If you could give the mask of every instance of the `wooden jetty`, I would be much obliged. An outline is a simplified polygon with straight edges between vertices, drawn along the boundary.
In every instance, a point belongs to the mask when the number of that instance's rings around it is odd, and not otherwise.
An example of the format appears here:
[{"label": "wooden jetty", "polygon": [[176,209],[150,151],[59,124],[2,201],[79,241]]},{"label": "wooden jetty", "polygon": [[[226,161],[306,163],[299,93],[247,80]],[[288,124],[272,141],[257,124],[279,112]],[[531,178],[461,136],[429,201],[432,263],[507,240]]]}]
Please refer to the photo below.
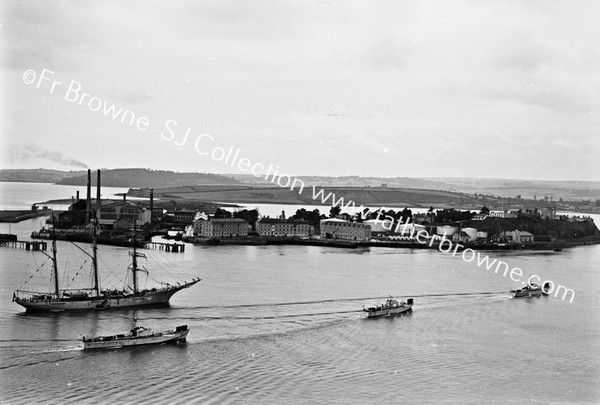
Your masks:
[{"label": "wooden jetty", "polygon": [[181,243],[171,243],[151,242],[144,242],[145,248],[150,249],[154,249],[163,250],[167,252],[171,252],[176,253],[185,251],[185,244]]},{"label": "wooden jetty", "polygon": [[7,240],[0,240],[0,247],[6,247],[23,249],[28,250],[47,250],[47,242],[43,241],[29,241]]},{"label": "wooden jetty", "polygon": [[[136,248],[162,250],[169,252],[177,253],[185,251],[185,244],[180,243],[156,242],[136,240]],[[119,238],[107,236],[97,236],[97,243],[100,245],[107,245],[127,247],[131,247],[131,241],[126,238]],[[91,243],[91,237],[84,234],[76,234],[57,232],[54,236],[57,240],[61,240],[84,243]],[[48,240],[52,239],[52,232],[32,232],[31,237],[34,239],[41,239]]]}]

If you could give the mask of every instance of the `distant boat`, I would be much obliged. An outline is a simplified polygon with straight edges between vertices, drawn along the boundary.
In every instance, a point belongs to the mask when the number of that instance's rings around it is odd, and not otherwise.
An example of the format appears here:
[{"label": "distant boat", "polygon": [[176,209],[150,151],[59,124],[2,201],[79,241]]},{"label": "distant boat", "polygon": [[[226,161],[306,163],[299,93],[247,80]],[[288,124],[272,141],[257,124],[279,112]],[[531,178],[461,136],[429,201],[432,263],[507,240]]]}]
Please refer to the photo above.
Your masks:
[{"label": "distant boat", "polygon": [[363,305],[363,312],[367,312],[367,318],[370,318],[386,316],[391,316],[401,314],[405,312],[411,312],[413,304],[413,299],[411,298],[406,301],[401,302],[397,300],[390,296],[383,304],[379,304],[371,306],[366,308]]},{"label": "distant boat", "polygon": [[84,345],[84,350],[101,349],[114,349],[127,347],[185,341],[189,332],[188,325],[177,326],[175,329],[156,332],[151,329],[140,326],[136,326],[134,321],[134,325],[128,334],[123,333],[121,334],[101,336],[89,338],[83,336],[82,340]]},{"label": "distant boat", "polygon": [[548,292],[550,288],[550,283],[545,283],[543,287],[533,283],[527,285],[520,289],[511,289],[510,291],[514,296],[515,298],[538,297],[544,295],[544,296],[548,295]]},{"label": "distant boat", "polygon": [[50,258],[53,264],[52,278],[55,289],[51,292],[40,292],[21,290],[16,290],[13,294],[13,302],[25,307],[28,311],[43,311],[58,312],[76,310],[99,310],[143,306],[167,304],[173,294],[181,290],[192,286],[202,279],[197,278],[185,283],[174,285],[163,283],[163,288],[139,289],[138,272],[149,273],[146,269],[138,267],[137,258],[146,256],[136,252],[135,229],[132,244],[133,249],[130,253],[132,260],[126,271],[131,271],[132,285],[123,290],[109,289],[101,289],[97,264],[97,252],[95,230],[95,225],[92,240],[92,254],[90,254],[77,245],[73,244],[92,259],[93,279],[93,287],[89,288],[71,290],[60,288],[56,256],[56,238],[52,238],[52,254],[41,252]]}]

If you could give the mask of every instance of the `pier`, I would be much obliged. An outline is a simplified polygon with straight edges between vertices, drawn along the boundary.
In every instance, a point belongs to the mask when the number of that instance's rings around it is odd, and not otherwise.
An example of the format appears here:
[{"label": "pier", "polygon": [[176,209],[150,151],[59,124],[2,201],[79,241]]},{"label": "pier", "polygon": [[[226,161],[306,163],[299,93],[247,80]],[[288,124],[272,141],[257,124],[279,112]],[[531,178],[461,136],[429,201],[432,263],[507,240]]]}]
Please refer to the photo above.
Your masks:
[{"label": "pier", "polygon": [[49,216],[52,214],[52,210],[51,210],[46,207],[42,209],[38,210],[0,210],[0,223],[17,223],[21,221],[42,216]]},{"label": "pier", "polygon": [[0,240],[0,247],[6,247],[22,249],[29,250],[47,250],[47,242],[43,241],[29,241],[7,240]]},{"label": "pier", "polygon": [[145,242],[144,247],[148,249],[152,249],[163,250],[167,252],[171,252],[176,253],[185,251],[185,244],[179,243],[171,243],[151,242]]},{"label": "pier", "polygon": [[[163,251],[177,253],[185,251],[185,244],[181,243],[153,242],[149,241],[136,240],[136,248],[146,249],[163,250]],[[88,235],[80,233],[79,234],[63,232],[57,232],[54,236],[57,240],[61,240],[73,242],[86,243],[92,243],[92,238]],[[102,245],[106,245],[126,247],[131,247],[131,242],[128,238],[122,237],[99,236],[97,239],[97,244]],[[31,237],[37,239],[51,240],[53,236],[50,232],[32,232]]]}]

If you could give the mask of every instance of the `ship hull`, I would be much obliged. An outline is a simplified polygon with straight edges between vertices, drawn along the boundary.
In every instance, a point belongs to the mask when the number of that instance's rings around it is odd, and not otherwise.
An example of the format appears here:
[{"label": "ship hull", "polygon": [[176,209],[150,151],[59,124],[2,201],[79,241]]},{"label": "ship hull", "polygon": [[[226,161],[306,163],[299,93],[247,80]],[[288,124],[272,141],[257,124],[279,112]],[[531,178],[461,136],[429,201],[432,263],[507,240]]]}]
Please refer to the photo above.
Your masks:
[{"label": "ship hull", "polygon": [[367,318],[374,318],[386,316],[393,316],[398,315],[412,311],[412,306],[407,305],[399,307],[386,309],[376,310],[371,310],[367,312]]},{"label": "ship hull", "polygon": [[84,350],[114,349],[137,346],[162,344],[165,343],[185,341],[189,330],[171,333],[164,333],[159,336],[133,337],[128,337],[120,339],[84,342]]},{"label": "ship hull", "polygon": [[87,299],[15,299],[14,302],[24,307],[27,311],[38,312],[54,312],[75,311],[115,309],[145,306],[158,306],[168,304],[171,296],[182,289],[187,288],[201,280],[197,279],[189,283],[176,287],[170,288],[166,290],[150,291],[145,291],[142,293],[126,296],[98,297],[91,297]]},{"label": "ship hull", "polygon": [[527,286],[521,289],[515,290],[511,290],[511,293],[513,293],[515,298],[522,298],[537,297],[544,296],[548,295],[548,293],[550,286],[547,282],[543,287],[535,285]]},{"label": "ship hull", "polygon": [[538,290],[526,291],[517,290],[519,291],[514,291],[514,296],[515,298],[519,298],[538,297],[544,295],[541,289]]}]

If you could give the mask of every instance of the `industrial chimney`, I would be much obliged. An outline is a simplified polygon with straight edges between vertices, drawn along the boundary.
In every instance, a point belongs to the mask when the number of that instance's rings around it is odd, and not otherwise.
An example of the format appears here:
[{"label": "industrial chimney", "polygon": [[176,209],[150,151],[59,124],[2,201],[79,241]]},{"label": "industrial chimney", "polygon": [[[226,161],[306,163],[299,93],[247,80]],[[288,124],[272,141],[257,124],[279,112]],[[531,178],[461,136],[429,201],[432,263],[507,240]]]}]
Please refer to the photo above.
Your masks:
[{"label": "industrial chimney", "polygon": [[90,223],[91,215],[91,169],[88,169],[87,174],[87,190],[86,211],[86,224]]},{"label": "industrial chimney", "polygon": [[98,217],[101,209],[101,171],[97,169],[97,187],[96,206],[96,214]]},{"label": "industrial chimney", "polygon": [[153,189],[150,189],[150,223],[152,223],[152,219],[154,204],[154,200]]}]

